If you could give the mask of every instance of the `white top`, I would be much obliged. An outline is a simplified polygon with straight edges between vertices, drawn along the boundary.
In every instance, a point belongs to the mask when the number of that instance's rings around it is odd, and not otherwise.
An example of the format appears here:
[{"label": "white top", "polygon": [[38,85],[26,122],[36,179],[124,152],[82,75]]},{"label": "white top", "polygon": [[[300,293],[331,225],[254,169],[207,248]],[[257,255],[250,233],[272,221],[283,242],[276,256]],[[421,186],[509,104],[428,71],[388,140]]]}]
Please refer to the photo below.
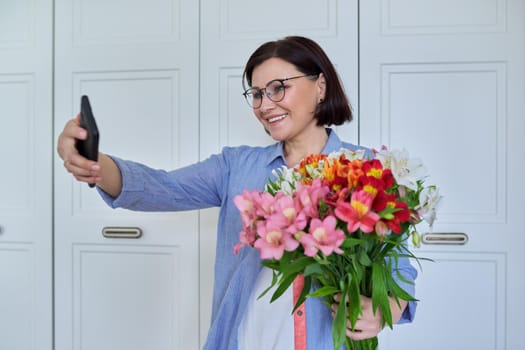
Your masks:
[{"label": "white top", "polygon": [[258,276],[247,306],[246,312],[240,324],[238,331],[238,344],[240,350],[250,349],[279,350],[289,350],[294,348],[294,320],[292,312],[293,308],[293,290],[291,287],[282,295],[272,303],[270,303],[271,297],[277,286],[276,286],[266,293],[264,297],[257,299],[264,290],[270,286],[272,279],[272,270],[264,266]]}]

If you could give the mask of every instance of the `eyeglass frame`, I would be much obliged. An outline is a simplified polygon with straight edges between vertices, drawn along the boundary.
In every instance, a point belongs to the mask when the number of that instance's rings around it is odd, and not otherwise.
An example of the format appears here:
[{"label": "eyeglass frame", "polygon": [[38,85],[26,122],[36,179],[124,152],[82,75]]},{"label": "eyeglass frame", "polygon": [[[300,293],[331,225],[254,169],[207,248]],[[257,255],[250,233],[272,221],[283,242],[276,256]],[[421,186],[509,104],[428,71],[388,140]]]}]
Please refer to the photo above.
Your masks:
[{"label": "eyeglass frame", "polygon": [[[274,79],[267,83],[264,88],[260,89],[261,88],[256,88],[250,87],[252,88],[247,89],[242,93],[247,103],[251,108],[256,109],[260,108],[262,105],[263,96],[266,96],[270,101],[275,102],[279,102],[283,100],[285,96],[286,86],[285,88],[284,82],[287,81],[305,77],[318,77],[320,74],[304,74],[304,75],[289,77],[290,78]],[[281,86],[284,88],[283,93],[281,98],[277,100],[272,99],[272,94],[266,91],[269,85],[275,82],[280,82]],[[260,101],[259,106],[255,107],[248,101],[249,97],[248,96],[249,92],[255,90],[260,96]],[[252,94],[252,101],[254,100],[253,98],[256,94]],[[262,93],[264,89],[264,94]]]}]

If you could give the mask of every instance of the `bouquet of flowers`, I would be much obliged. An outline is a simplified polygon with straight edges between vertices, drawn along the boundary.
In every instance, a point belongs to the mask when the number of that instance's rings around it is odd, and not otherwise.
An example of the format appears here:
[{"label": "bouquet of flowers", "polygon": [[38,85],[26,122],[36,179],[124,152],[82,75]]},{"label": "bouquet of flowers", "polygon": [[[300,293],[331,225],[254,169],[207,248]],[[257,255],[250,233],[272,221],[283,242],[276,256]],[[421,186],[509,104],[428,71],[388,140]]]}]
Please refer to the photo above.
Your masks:
[{"label": "bouquet of flowers", "polygon": [[[234,248],[235,254],[245,245],[259,250],[263,265],[273,270],[273,280],[267,291],[277,284],[272,301],[280,297],[300,274],[304,277],[304,287],[295,308],[299,307],[308,297],[319,297],[328,308],[337,303],[332,330],[334,349],[340,349],[344,343],[347,349],[376,349],[378,342],[377,337],[356,342],[346,336],[347,320],[353,329],[361,311],[360,295],[371,298],[374,312],[381,311],[383,325],[393,326],[389,300],[390,296],[399,304],[400,300],[416,300],[397,284],[392,275],[400,257],[417,258],[409,251],[406,240],[410,237],[417,247],[421,239],[415,226],[425,219],[431,226],[435,218],[437,205],[441,198],[436,185],[425,186],[426,169],[419,160],[409,158],[406,151],[390,151],[384,147],[374,153],[374,159],[367,158],[364,150],[350,151],[345,149],[329,154],[317,154],[306,157],[297,167],[274,170],[275,179],[267,184],[265,191],[245,190],[233,200],[240,212],[243,225],[239,243]],[[408,283],[398,272],[399,279]]]}]

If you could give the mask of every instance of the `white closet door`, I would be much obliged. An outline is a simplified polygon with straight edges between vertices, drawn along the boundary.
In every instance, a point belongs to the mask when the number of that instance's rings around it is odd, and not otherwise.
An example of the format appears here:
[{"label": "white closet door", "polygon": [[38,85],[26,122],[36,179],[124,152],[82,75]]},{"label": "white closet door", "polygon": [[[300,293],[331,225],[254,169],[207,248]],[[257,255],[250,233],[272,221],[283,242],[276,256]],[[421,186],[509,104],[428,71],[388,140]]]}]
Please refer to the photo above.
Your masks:
[{"label": "white closet door", "polygon": [[523,180],[525,152],[524,124],[525,98],[525,2],[496,0],[470,1],[373,0],[360,2],[360,121],[362,143],[372,146],[406,147],[413,156],[421,157],[431,171],[431,180],[440,185],[444,200],[434,229],[434,233],[466,233],[469,239],[466,244],[423,245],[415,254],[433,258],[435,263],[425,263],[416,285],[417,297],[421,300],[413,325],[395,327],[394,333],[385,332],[381,349],[428,350],[447,349],[452,350],[475,349],[484,350],[525,349],[523,318],[525,311],[523,267],[525,262],[522,214],[525,189]]},{"label": "white closet door", "polygon": [[[64,169],[61,160],[56,157],[55,178],[55,328],[56,350],[94,349],[99,350],[198,349],[198,213],[138,213],[107,208],[94,189],[76,182]],[[101,136],[101,151],[142,162],[156,168],[172,169],[198,160],[198,2],[191,0],[83,1],[56,0],[55,5],[56,36],[55,95],[55,137],[62,129],[63,125],[79,111],[81,94],[89,95]],[[105,238],[101,231],[108,227],[141,228],[143,235],[139,238]]]},{"label": "white closet door", "polygon": [[3,163],[0,174],[0,349],[35,350],[50,350],[52,346],[52,202],[52,102],[52,1],[2,0],[0,6],[0,157]]},{"label": "white closet door", "polygon": [[[285,1],[273,0],[257,3],[240,0],[202,0],[201,5],[201,77],[200,81],[201,111],[200,131],[201,135],[201,158],[220,151],[221,147],[245,144],[250,145],[264,145],[274,141],[268,137],[244,100],[241,79],[244,66],[252,52],[264,42],[281,38],[290,35],[304,35],[317,41],[325,50],[336,65],[352,104],[357,112],[357,46],[357,0],[299,0]],[[210,318],[214,252],[216,232],[216,210],[209,210],[201,212],[201,233],[203,238],[201,247],[201,341],[206,336]],[[357,143],[357,115],[356,120],[351,124],[338,128],[339,135],[347,141]]]}]

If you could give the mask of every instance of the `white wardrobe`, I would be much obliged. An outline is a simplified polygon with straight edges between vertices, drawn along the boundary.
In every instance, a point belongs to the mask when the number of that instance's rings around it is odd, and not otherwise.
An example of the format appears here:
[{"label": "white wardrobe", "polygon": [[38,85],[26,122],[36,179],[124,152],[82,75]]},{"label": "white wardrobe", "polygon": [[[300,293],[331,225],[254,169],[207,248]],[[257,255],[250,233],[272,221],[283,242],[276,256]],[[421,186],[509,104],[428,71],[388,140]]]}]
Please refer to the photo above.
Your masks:
[{"label": "white wardrobe", "polygon": [[[525,0],[303,0],[252,2],[237,0],[0,0],[0,154],[3,160],[0,175],[0,350],[85,350],[200,349],[206,336],[211,310],[216,209],[179,213],[141,213],[109,209],[94,190],[71,179],[56,154],[56,139],[66,121],[78,113],[81,95],[88,94],[101,132],[101,151],[168,170],[200,160],[228,145],[271,143],[243,101],[240,77],[247,57],[263,42],[293,34],[310,36],[323,46],[336,65],[356,113],[355,122],[336,130],[346,140],[371,146],[404,147],[424,161],[445,197],[433,234],[445,240],[431,240],[416,252],[435,261],[424,264],[417,283],[417,297],[421,300],[415,322],[381,333],[381,350],[454,349],[518,350],[525,348],[521,318],[525,311],[525,280],[521,277],[525,259],[520,248],[525,246],[525,234],[520,220],[525,186],[521,178],[525,156]],[[129,229],[141,231],[139,238],[126,236]],[[455,233],[469,240],[457,242]]]}]

